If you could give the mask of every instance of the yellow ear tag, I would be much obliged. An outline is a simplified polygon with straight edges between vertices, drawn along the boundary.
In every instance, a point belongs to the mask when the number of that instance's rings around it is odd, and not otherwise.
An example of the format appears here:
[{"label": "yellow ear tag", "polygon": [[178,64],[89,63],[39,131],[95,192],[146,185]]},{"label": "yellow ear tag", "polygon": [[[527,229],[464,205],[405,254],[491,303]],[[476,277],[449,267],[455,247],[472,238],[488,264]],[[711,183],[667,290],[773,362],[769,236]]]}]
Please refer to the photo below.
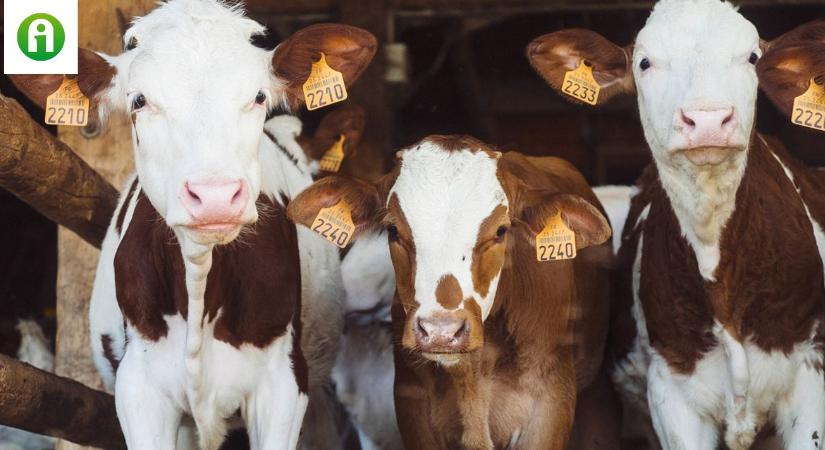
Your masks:
[{"label": "yellow ear tag", "polygon": [[347,247],[352,237],[355,227],[351,217],[351,209],[344,200],[329,208],[322,208],[311,225],[311,229],[325,239],[341,248]]},{"label": "yellow ear tag", "polygon": [[51,125],[84,126],[87,124],[88,120],[90,101],[81,91],[77,83],[76,79],[65,78],[58,89],[47,97],[46,101],[45,116],[45,123]]},{"label": "yellow ear tag", "polygon": [[593,105],[597,104],[600,88],[592,73],[592,67],[585,64],[583,59],[575,70],[566,72],[561,91],[579,101]]},{"label": "yellow ear tag", "polygon": [[344,134],[341,134],[339,138],[325,153],[321,159],[320,164],[320,169],[329,172],[338,172],[344,158],[343,145],[346,139]]},{"label": "yellow ear tag", "polygon": [[549,218],[544,228],[536,237],[536,257],[539,262],[550,261],[558,261],[576,258],[576,250],[575,233],[567,227],[562,218],[560,211],[554,216]]},{"label": "yellow ear tag", "polygon": [[825,132],[825,84],[820,85],[816,83],[814,78],[811,78],[809,87],[805,93],[795,98],[791,120],[794,124],[819,130]]},{"label": "yellow ear tag", "polygon": [[326,62],[325,55],[321,52],[321,57],[319,61],[313,63],[310,74],[303,86],[303,90],[306,104],[308,110],[314,110],[346,100],[347,96],[346,88],[343,77],[341,73],[331,68]]}]

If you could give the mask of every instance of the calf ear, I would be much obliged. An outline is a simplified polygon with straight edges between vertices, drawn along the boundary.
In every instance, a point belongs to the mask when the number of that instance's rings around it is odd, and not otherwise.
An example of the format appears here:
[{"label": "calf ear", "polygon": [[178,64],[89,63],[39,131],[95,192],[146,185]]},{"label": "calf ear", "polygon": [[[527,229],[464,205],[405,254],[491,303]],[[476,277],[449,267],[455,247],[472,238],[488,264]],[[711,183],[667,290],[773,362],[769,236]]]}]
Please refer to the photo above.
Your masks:
[{"label": "calf ear", "polygon": [[309,158],[316,160],[321,159],[328,149],[343,135],[345,139],[343,145],[344,158],[353,156],[359,143],[365,127],[365,112],[363,108],[354,104],[347,104],[325,115],[322,119],[316,132],[313,137],[309,147]]},{"label": "calf ear", "polygon": [[[103,94],[112,83],[116,70],[103,57],[92,51],[82,48],[78,48],[78,70],[77,79],[79,88],[83,93],[93,104],[99,102]],[[15,87],[41,108],[45,107],[47,97],[56,91],[63,82],[64,75],[58,74],[48,75],[8,75]]]},{"label": "calf ear", "polygon": [[373,58],[377,48],[377,42],[374,36],[367,31],[353,26],[338,24],[318,24],[301,29],[277,47],[274,52],[272,62],[273,71],[277,77],[286,83],[286,94],[290,108],[297,109],[304,101],[302,88],[310,73],[312,64],[320,59],[321,52],[325,55],[327,64],[333,69],[341,73],[347,87],[351,86],[358,78]]},{"label": "calf ear", "polygon": [[825,21],[819,20],[802,25],[763,45],[763,56],[757,64],[757,69],[760,87],[774,104],[785,114],[791,116],[794,99],[805,92],[809,86],[811,78],[817,77],[818,82],[825,83]]},{"label": "calf ear", "polygon": [[376,225],[379,213],[381,209],[379,194],[376,186],[367,182],[350,177],[338,176],[330,176],[321,179],[310,186],[289,202],[287,209],[288,217],[296,223],[310,228],[321,209],[334,206],[343,200],[350,208],[355,230],[352,238],[356,239],[360,234]]},{"label": "calf ear", "polygon": [[[567,29],[544,35],[533,40],[527,47],[526,53],[531,65],[555,91],[560,92],[566,73],[579,67],[582,61],[592,66],[593,76],[601,88],[597,104],[602,105],[617,94],[635,94],[635,86],[631,67],[632,55],[632,47],[619,47],[595,32],[581,29]],[[565,98],[574,102],[574,98],[563,94]]]},{"label": "calf ear", "polygon": [[560,212],[565,225],[575,233],[577,250],[604,243],[611,237],[611,229],[607,220],[599,210],[581,197],[572,194],[546,193],[542,191],[527,191],[520,200],[521,205],[517,222],[523,224],[527,229],[528,235],[533,239],[543,230],[548,220]]}]

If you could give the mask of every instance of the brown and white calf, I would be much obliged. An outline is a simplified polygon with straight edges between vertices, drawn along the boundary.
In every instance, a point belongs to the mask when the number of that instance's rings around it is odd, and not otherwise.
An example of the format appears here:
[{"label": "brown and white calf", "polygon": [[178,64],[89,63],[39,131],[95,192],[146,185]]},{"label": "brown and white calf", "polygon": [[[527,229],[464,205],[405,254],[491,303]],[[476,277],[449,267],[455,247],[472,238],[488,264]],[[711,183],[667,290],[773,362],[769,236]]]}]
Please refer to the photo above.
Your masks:
[{"label": "brown and white calf", "polygon": [[[210,0],[170,0],[136,21],[123,38],[126,50],[118,56],[105,56],[81,49],[78,83],[97,108],[131,114],[137,176],[128,182],[102,247],[90,310],[92,345],[95,361],[108,386],[114,387],[118,415],[129,449],[174,449],[182,416],[192,415],[201,449],[218,449],[225,436],[227,421],[239,413],[248,430],[252,449],[295,448],[310,396],[305,437],[309,441],[331,427],[321,419],[330,412],[323,403],[340,331],[343,299],[338,252],[308,230],[298,229],[285,216],[286,203],[312,182],[310,167],[294,133],[264,122],[268,108],[278,105],[301,106],[303,86],[312,65],[323,53],[329,65],[343,74],[344,82],[351,84],[371,60],[377,46],[373,37],[362,29],[325,23],[301,30],[271,51],[255,47],[249,40],[265,27],[245,17],[241,8]],[[60,84],[64,76],[20,76],[15,82],[33,98],[42,100]]]},{"label": "brown and white calf", "polygon": [[[607,287],[610,227],[585,179],[569,164],[556,158],[531,158],[515,153],[500,154],[474,138],[455,136],[432,136],[398,153],[395,169],[376,183],[341,177],[329,177],[315,183],[289,204],[288,213],[298,223],[310,225],[320,209],[345,201],[351,206],[357,234],[380,224],[386,228],[397,286],[393,308],[393,329],[395,345],[395,399],[398,422],[405,446],[410,449],[491,448],[564,449],[579,405],[582,448],[610,448],[617,444],[614,403],[601,363],[609,311]],[[537,262],[534,241],[548,219],[558,213],[575,234],[579,254],[574,261]]]},{"label": "brown and white calf", "polygon": [[648,407],[660,442],[665,449],[715,449],[722,433],[726,445],[733,450],[749,449],[758,433],[768,422],[774,425],[788,450],[819,449],[825,432],[825,376],[823,370],[825,303],[822,256],[825,251],[825,185],[775,143],[753,130],[757,89],[760,84],[778,104],[787,106],[807,89],[811,77],[825,72],[825,23],[808,24],[770,43],[761,43],[755,27],[730,4],[715,0],[659,1],[633,45],[622,48],[587,30],[566,30],[539,37],[527,49],[532,64],[554,89],[560,90],[565,72],[576,68],[583,59],[589,62],[602,89],[599,104],[619,93],[636,94],[643,127],[654,161],[639,180],[625,226],[619,258],[622,300],[612,336],[615,360],[613,378],[636,403]]}]

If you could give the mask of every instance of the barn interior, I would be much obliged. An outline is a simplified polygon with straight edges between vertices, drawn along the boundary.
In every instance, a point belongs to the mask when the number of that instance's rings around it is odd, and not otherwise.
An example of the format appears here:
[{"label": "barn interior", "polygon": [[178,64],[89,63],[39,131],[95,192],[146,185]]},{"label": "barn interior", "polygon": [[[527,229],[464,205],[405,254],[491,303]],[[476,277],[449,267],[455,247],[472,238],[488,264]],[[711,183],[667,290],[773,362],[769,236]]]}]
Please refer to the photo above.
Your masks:
[{"label": "barn interior", "polygon": [[[379,39],[380,47],[375,59],[349,95],[348,103],[360,105],[366,112],[366,130],[356,155],[343,163],[364,178],[378,178],[386,169],[395,151],[431,134],[470,134],[504,151],[515,150],[533,155],[555,155],[571,161],[593,185],[632,184],[650,160],[633,98],[618,98],[599,109],[569,102],[552,91],[529,65],[523,50],[533,38],[562,28],[579,27],[595,30],[617,43],[629,44],[645,21],[653,2],[616,0],[246,0],[248,15],[269,27],[269,34],[257,44],[271,47],[304,26],[321,22],[341,22],[366,28]],[[58,372],[94,386],[93,367],[82,368],[87,357],[76,357],[87,349],[76,336],[83,333],[84,309],[96,252],[7,190],[9,181],[0,166],[0,317],[32,317],[42,324],[51,342],[58,347]],[[64,139],[93,167],[99,169],[117,188],[132,165],[128,125],[117,121],[64,131],[44,124],[49,132]],[[81,45],[116,53],[122,46],[119,36],[131,17],[151,9],[153,1],[105,0],[80,0]],[[763,39],[771,39],[815,18],[825,18],[825,0],[738,0],[742,14],[756,25]],[[798,159],[811,166],[825,166],[825,133],[794,125],[760,93],[757,105],[757,130],[778,137]],[[44,113],[16,91],[5,75],[0,78],[1,93],[18,101],[41,125]],[[316,111],[296,111],[310,135],[323,116],[338,105]],[[5,328],[12,326],[0,319],[0,351]],[[85,279],[85,287],[76,287],[77,275]]]}]

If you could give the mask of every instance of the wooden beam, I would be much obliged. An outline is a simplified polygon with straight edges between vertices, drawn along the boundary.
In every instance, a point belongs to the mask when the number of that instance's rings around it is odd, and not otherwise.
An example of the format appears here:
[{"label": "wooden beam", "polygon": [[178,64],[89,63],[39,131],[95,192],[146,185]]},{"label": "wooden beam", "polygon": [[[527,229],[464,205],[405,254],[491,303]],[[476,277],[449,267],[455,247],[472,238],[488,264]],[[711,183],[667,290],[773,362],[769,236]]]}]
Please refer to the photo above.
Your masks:
[{"label": "wooden beam", "polygon": [[114,450],[126,448],[115,411],[114,398],[107,393],[91,389],[78,382],[43,371],[4,355],[0,355],[0,424],[40,434],[69,440],[77,443]]},{"label": "wooden beam", "polygon": [[71,230],[90,244],[100,247],[118,198],[117,190],[80,158],[66,145],[54,137],[32,120],[26,111],[13,99],[0,95],[0,187],[4,188],[33,207],[47,218]]}]

